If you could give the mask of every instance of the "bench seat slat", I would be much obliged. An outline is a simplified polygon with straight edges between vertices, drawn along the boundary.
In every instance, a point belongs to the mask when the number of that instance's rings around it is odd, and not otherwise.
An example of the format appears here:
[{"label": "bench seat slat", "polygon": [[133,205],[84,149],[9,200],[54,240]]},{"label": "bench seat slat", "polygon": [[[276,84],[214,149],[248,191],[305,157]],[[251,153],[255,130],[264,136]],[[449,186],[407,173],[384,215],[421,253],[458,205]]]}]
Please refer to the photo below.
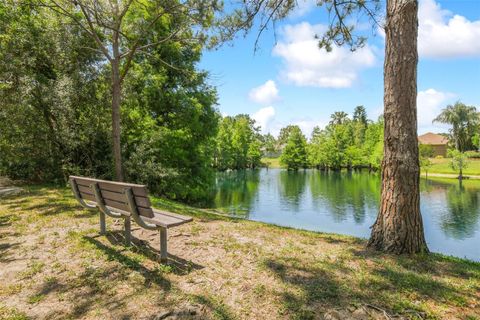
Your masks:
[{"label": "bench seat slat", "polygon": [[164,215],[169,216],[180,219],[187,220],[191,221],[192,219],[191,217],[178,214],[171,212],[166,211],[157,209],[152,207],[154,214],[159,215]]},{"label": "bench seat slat", "polygon": [[185,216],[177,215],[177,217],[173,217],[169,215],[162,213],[160,213],[156,210],[153,218],[142,217],[142,219],[146,222],[150,223],[167,228],[168,228],[180,225],[186,223],[191,222],[193,219],[190,217]]}]

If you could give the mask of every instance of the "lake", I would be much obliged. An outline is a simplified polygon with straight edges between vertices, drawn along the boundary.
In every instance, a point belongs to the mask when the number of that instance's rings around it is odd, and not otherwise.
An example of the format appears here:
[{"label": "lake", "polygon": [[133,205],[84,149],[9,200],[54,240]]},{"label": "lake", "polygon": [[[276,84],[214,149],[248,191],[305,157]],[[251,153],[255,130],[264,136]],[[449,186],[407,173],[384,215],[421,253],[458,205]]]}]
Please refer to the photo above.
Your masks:
[{"label": "lake", "polygon": [[[370,228],[376,218],[380,197],[380,175],[366,172],[323,172],[315,169],[292,172],[281,169],[260,169],[217,173],[217,189],[213,207],[228,214],[252,220],[309,230],[342,234],[368,238],[370,234]],[[460,186],[457,180],[421,179],[421,207],[427,243],[431,251],[480,261],[480,181],[466,181]]]}]

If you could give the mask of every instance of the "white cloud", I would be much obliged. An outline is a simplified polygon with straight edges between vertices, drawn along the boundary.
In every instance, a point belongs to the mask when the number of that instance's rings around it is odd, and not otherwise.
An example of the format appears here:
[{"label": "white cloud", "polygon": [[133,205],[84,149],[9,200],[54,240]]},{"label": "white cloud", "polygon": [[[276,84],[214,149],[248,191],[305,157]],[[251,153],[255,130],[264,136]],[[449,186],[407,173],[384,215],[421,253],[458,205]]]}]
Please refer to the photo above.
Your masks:
[{"label": "white cloud", "polygon": [[268,133],[270,128],[270,125],[274,119],[275,115],[275,111],[274,107],[270,106],[268,107],[262,108],[253,114],[252,117],[256,122],[256,124],[260,126],[263,133]]},{"label": "white cloud", "polygon": [[417,99],[418,132],[421,134],[427,132],[446,132],[448,129],[448,125],[437,123],[433,124],[432,121],[440,114],[442,110],[455,96],[455,95],[451,93],[438,91],[434,89],[426,89],[428,90],[418,92]]},{"label": "white cloud", "polygon": [[267,105],[279,99],[278,93],[279,92],[274,81],[273,80],[269,80],[260,86],[252,89],[249,93],[249,98],[255,102],[263,105]]},{"label": "white cloud", "polygon": [[297,0],[297,4],[293,10],[290,14],[289,17],[293,19],[302,17],[303,16],[311,12],[317,5],[317,4],[316,0]]},{"label": "white cloud", "polygon": [[281,32],[283,37],[273,49],[273,55],[283,58],[284,68],[281,74],[286,80],[293,83],[298,86],[307,86],[337,88],[344,88],[351,87],[357,78],[360,70],[374,65],[375,61],[375,56],[371,47],[367,45],[362,48],[352,52],[346,47],[341,47],[333,46],[332,51],[328,52],[324,49],[319,49],[318,44],[318,39],[315,39],[315,35],[322,35],[326,30],[326,26],[322,25],[312,25],[306,22],[304,22],[294,25],[288,25],[283,28]]},{"label": "white cloud", "polygon": [[[421,0],[419,6],[418,49],[420,57],[443,58],[450,58],[480,56],[480,41],[477,40],[480,38],[480,20],[471,21],[463,16],[455,14],[442,8],[435,0]],[[385,32],[383,28],[378,28],[378,34],[385,39]]]},{"label": "white cloud", "polygon": [[298,125],[307,139],[310,139],[311,135],[313,131],[314,127],[318,126],[322,129],[325,127],[328,122],[328,121],[321,120],[303,119],[298,119],[300,120],[295,120],[291,123],[294,125]]},{"label": "white cloud", "polygon": [[480,56],[480,20],[470,21],[464,17],[442,9],[440,5],[434,0],[424,0],[420,2],[419,11],[419,54],[426,57],[445,58],[473,56]]}]

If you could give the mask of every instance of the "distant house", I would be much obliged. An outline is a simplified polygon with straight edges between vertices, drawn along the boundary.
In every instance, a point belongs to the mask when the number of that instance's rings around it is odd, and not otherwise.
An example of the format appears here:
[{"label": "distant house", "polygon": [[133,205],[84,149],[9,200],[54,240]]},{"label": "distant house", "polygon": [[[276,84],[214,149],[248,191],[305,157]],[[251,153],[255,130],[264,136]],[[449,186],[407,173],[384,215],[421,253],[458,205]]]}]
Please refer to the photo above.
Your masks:
[{"label": "distant house", "polygon": [[433,150],[434,156],[441,156],[446,157],[447,153],[447,150],[448,138],[442,135],[429,132],[418,137],[418,140],[420,144],[428,145],[432,146]]}]

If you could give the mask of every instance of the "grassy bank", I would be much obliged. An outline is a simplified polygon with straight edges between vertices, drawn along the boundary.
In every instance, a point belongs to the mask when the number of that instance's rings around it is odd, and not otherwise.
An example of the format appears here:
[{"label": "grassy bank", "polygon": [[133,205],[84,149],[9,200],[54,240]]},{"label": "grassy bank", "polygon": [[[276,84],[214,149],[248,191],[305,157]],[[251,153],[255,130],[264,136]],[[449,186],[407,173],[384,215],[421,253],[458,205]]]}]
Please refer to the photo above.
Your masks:
[{"label": "grassy bank", "polygon": [[159,244],[158,234],[133,227],[134,245],[128,249],[123,246],[122,224],[111,219],[107,219],[108,235],[98,236],[98,212],[84,210],[77,205],[68,189],[25,186],[27,193],[0,200],[0,319],[156,319],[249,319],[323,319],[327,314],[335,319],[375,317],[381,319],[400,317],[411,319],[480,319],[480,264],[436,254],[410,257],[387,255],[364,251],[365,242],[356,238],[282,228],[255,222],[230,219],[165,200],[153,199],[155,206],[194,216],[194,222],[172,229],[169,235],[170,265],[162,265],[155,260]]},{"label": "grassy bank", "polygon": [[269,168],[283,168],[283,166],[280,162],[280,158],[262,158],[261,163],[262,161],[262,164]]},{"label": "grassy bank", "polygon": [[[440,174],[451,175],[451,179],[455,177],[459,174],[450,167],[451,159],[447,158],[438,159],[434,158],[431,159],[432,165],[428,170],[428,174]],[[468,161],[468,167],[464,171],[464,175],[468,176],[469,174],[473,178],[480,178],[480,159],[469,158]],[[280,162],[280,158],[262,158],[262,163],[270,168],[283,168]],[[425,172],[422,168],[422,173],[426,173]]]},{"label": "grassy bank", "polygon": [[[454,171],[451,167],[450,162],[451,164],[451,159],[447,158],[440,159],[431,159],[432,165],[427,172],[431,173],[450,174],[458,175],[458,172]],[[471,175],[480,176],[480,159],[476,159],[470,158],[472,159],[468,159],[468,164],[467,168],[463,170],[464,175]]]}]

